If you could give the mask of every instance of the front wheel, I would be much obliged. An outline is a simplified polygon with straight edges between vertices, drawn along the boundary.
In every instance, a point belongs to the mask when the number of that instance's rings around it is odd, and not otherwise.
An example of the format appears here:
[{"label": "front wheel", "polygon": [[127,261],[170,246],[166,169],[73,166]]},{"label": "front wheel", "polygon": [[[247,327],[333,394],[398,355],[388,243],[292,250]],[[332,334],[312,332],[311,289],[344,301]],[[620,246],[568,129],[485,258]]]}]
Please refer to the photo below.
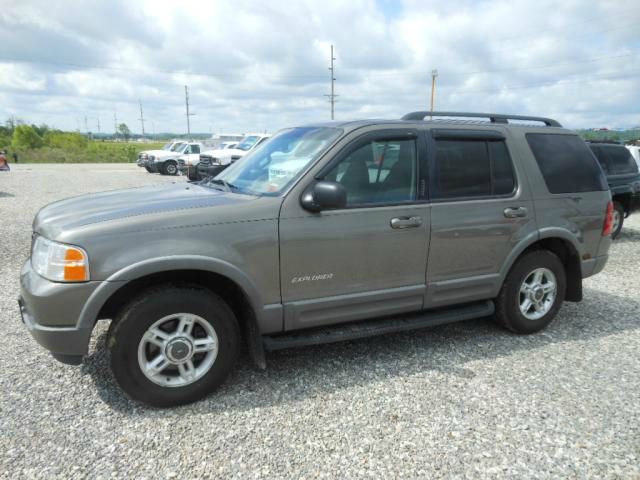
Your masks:
[{"label": "front wheel", "polygon": [[163,174],[168,175],[174,176],[178,174],[178,169],[177,164],[173,161],[167,161],[162,168]]},{"label": "front wheel", "polygon": [[566,286],[566,275],[564,266],[558,257],[553,253],[547,250],[538,250],[527,253],[516,262],[507,276],[496,300],[496,309],[495,316],[497,321],[506,328],[516,333],[528,334],[536,332],[546,327],[556,316],[565,298]]},{"label": "front wheel", "polygon": [[236,319],[232,311],[222,299],[208,290],[195,286],[164,286],[148,290],[128,304],[113,321],[110,327],[108,344],[111,368],[119,385],[133,399],[157,407],[167,407],[185,404],[199,400],[217,388],[224,380],[236,362],[239,350],[239,331]]}]

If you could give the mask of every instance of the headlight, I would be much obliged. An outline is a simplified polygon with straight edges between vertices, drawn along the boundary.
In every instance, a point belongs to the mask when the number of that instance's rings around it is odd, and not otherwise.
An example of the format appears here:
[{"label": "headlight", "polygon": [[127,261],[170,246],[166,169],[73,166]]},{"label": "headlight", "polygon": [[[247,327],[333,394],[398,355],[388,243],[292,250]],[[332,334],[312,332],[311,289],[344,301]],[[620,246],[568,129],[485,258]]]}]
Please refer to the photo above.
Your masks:
[{"label": "headlight", "polygon": [[61,282],[80,282],[89,280],[89,269],[87,253],[79,247],[59,243],[51,241],[39,235],[35,240],[33,245],[31,257],[31,263],[34,270],[43,277],[52,281]]}]

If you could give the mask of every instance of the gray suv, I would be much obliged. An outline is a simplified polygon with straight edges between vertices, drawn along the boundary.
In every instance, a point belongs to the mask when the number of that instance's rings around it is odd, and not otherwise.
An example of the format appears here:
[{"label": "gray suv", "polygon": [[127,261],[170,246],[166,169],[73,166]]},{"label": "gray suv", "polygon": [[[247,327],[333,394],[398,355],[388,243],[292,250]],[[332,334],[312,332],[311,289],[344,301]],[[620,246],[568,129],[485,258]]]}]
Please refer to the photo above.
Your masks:
[{"label": "gray suv", "polygon": [[20,305],[23,321],[36,340],[63,363],[80,364],[97,319],[111,319],[107,341],[111,368],[120,386],[132,399],[163,407],[192,402],[213,391],[227,377],[244,345],[257,365],[265,368],[265,351],[352,339],[489,316],[511,331],[524,334],[538,331],[550,323],[564,302],[582,300],[582,279],[602,271],[611,242],[613,203],[602,171],[586,143],[552,119],[492,114],[414,112],[397,121],[377,120],[323,123],[284,130],[217,176],[198,183],[183,183],[93,194],[56,202],[42,209],[34,219],[31,257],[22,268]]}]

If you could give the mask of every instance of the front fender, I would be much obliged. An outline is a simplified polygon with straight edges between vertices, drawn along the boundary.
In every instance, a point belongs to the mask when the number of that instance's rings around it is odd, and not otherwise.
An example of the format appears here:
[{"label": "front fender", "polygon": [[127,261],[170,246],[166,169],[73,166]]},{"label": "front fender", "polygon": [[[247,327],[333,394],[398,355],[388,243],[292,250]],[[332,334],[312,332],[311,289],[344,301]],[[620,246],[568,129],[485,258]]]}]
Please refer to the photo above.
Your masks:
[{"label": "front fender", "polygon": [[171,256],[148,259],[128,266],[113,274],[92,293],[81,311],[77,326],[83,328],[93,327],[100,311],[110,297],[118,290],[129,282],[153,274],[178,270],[197,270],[206,271],[224,276],[236,283],[244,292],[257,316],[263,311],[263,302],[253,281],[237,267],[228,262],[218,259],[204,256],[186,255]]}]

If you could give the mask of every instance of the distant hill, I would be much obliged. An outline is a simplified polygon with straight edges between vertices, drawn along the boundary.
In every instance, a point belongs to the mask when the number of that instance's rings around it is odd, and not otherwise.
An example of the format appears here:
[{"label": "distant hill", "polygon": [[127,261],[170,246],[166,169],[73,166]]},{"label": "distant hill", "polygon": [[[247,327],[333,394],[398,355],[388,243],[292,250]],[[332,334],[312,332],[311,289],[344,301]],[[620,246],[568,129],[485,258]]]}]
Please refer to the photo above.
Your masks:
[{"label": "distant hill", "polygon": [[632,128],[634,129],[622,130],[604,130],[582,129],[576,131],[586,140],[612,140],[624,143],[631,143],[635,141],[640,141],[640,128]]}]

